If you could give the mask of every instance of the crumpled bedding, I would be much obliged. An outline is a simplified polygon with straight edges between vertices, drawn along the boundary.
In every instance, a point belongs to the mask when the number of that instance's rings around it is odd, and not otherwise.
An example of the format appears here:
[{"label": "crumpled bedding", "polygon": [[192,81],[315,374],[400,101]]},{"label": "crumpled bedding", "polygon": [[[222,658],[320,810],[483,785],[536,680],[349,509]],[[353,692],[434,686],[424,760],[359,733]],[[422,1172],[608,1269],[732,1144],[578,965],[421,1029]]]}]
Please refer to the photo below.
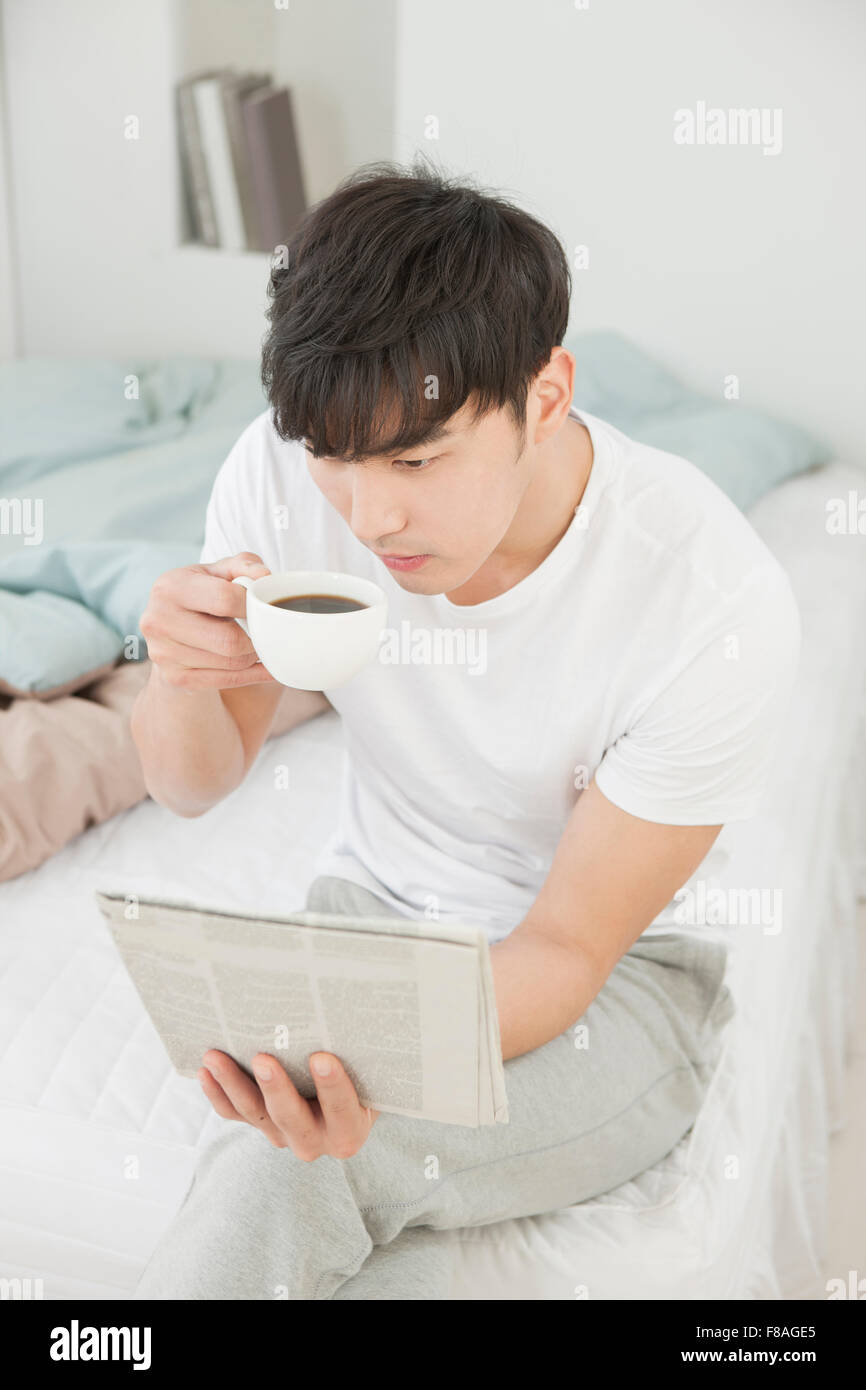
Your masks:
[{"label": "crumpled bedding", "polygon": [[45,703],[2,697],[0,712],[0,879],[4,880],[34,868],[84,829],[134,805],[147,794],[129,727],[129,712],[148,672],[145,664],[130,664],[112,670],[83,690]]},{"label": "crumpled bedding", "polygon": [[[120,664],[80,691],[46,702],[0,697],[0,882],[35,868],[82,832],[137,804],[147,795],[138,755],[131,733],[130,714],[137,695],[147,681],[152,664],[148,661]],[[285,697],[278,706],[268,738],[276,737],[291,727],[294,721]]]},{"label": "crumpled bedding", "polygon": [[[205,509],[215,475],[243,428],[266,407],[256,362],[173,357],[157,361],[89,361],[85,363],[30,359],[0,367],[0,414],[4,419],[0,477],[5,513],[0,537],[0,690],[46,700],[90,683],[107,662],[147,656],[138,621],[155,578],[166,570],[197,561],[203,536]],[[28,609],[38,605],[38,621],[32,621]]]},{"label": "crumpled bedding", "polygon": [[148,674],[147,647],[137,625],[155,577],[169,569],[199,560],[206,504],[215,475],[241,430],[266,406],[256,361],[175,357],[123,360],[30,358],[0,365],[0,489],[4,505],[0,538],[0,880],[10,879],[41,863],[79,833],[144,799],[146,790],[129,728],[129,711]]}]

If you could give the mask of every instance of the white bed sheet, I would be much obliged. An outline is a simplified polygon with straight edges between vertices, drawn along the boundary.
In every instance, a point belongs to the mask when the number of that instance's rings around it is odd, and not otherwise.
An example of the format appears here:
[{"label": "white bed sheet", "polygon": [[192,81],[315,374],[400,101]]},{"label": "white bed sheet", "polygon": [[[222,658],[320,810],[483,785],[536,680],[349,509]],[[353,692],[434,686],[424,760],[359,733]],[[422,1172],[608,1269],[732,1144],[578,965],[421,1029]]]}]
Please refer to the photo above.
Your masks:
[{"label": "white bed sheet", "polygon": [[[562,1212],[455,1231],[454,1299],[742,1298],[821,1297],[828,1272],[822,1266],[828,1132],[842,1122],[841,1079],[853,1004],[854,908],[864,844],[866,563],[862,537],[829,537],[824,524],[825,500],[866,484],[861,472],[834,464],[775,489],[751,516],[791,574],[804,616],[804,666],[764,811],[756,821],[725,829],[733,854],[720,886],[782,888],[784,925],[778,936],[754,926],[735,929],[729,980],[739,1007],[699,1122],[662,1163],[608,1194]],[[342,759],[339,719],[330,713],[265,746],[246,784],[204,818],[180,821],[149,801],[84,834],[42,867],[0,888],[0,1276],[32,1280],[43,1298],[129,1298],[148,1255],[182,1201],[201,1149],[226,1123],[214,1115],[196,1084],[174,1075],[92,901],[95,888],[172,891],[211,902],[276,911],[303,904],[316,852],[336,815]],[[288,788],[278,789],[277,769],[288,767]]]}]

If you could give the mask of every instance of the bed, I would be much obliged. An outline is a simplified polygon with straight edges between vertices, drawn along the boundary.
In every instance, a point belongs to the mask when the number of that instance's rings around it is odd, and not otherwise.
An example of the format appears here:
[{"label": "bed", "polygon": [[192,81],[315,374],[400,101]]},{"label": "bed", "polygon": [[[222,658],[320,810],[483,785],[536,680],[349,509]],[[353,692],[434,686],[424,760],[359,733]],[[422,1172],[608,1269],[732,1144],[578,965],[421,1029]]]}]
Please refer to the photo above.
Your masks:
[{"label": "bed", "polygon": [[[756,821],[725,828],[732,854],[722,885],[781,890],[783,930],[731,926],[729,981],[737,1007],[707,1099],[694,1127],[662,1162],[625,1185],[566,1211],[455,1231],[452,1299],[820,1299],[832,1274],[823,1262],[829,1135],[844,1122],[842,1080],[853,1009],[856,901],[862,889],[866,783],[866,566],[862,537],[827,532],[826,499],[866,488],[866,474],[834,462],[773,487],[750,517],[790,573],[803,615],[804,643],[800,677],[764,807]],[[339,718],[330,711],[266,744],[245,784],[203,818],[179,820],[148,799],[84,832],[39,866],[0,885],[0,1277],[30,1281],[36,1297],[129,1299],[151,1251],[179,1207],[202,1149],[223,1127],[196,1084],[175,1075],[115,951],[92,897],[95,889],[182,891],[263,912],[303,904],[315,854],[335,816],[343,755]],[[275,786],[276,765],[288,767],[288,791]]]}]

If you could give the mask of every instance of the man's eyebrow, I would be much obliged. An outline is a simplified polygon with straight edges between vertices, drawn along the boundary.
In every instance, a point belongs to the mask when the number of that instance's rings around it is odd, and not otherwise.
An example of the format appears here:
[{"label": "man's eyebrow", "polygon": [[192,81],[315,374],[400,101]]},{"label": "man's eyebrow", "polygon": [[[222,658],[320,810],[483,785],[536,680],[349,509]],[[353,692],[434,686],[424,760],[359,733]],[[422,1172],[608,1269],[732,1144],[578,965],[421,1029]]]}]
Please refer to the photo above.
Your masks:
[{"label": "man's eyebrow", "polygon": [[[449,428],[444,424],[437,426],[411,446],[406,446],[406,451],[422,448],[439,442],[457,437],[461,432]],[[305,449],[309,450],[309,445],[305,437],[301,439]],[[388,452],[393,452],[395,457],[400,456],[397,450]]]},{"label": "man's eyebrow", "polygon": [[452,438],[455,432],[443,424],[436,427],[418,441],[410,448],[420,448],[443,440]]}]

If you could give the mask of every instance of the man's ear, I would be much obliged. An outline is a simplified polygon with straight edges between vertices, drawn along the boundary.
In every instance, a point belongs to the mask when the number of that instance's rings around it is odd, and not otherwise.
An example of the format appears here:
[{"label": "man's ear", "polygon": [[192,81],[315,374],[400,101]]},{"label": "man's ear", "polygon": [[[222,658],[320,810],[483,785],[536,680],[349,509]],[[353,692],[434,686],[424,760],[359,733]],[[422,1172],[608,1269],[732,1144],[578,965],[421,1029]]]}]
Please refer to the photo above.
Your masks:
[{"label": "man's ear", "polygon": [[536,414],[532,435],[534,444],[541,444],[557,432],[565,422],[573,400],[576,360],[570,351],[561,346],[554,346],[547,364],[539,371],[528,393],[527,417],[530,409],[530,398],[534,399]]}]

